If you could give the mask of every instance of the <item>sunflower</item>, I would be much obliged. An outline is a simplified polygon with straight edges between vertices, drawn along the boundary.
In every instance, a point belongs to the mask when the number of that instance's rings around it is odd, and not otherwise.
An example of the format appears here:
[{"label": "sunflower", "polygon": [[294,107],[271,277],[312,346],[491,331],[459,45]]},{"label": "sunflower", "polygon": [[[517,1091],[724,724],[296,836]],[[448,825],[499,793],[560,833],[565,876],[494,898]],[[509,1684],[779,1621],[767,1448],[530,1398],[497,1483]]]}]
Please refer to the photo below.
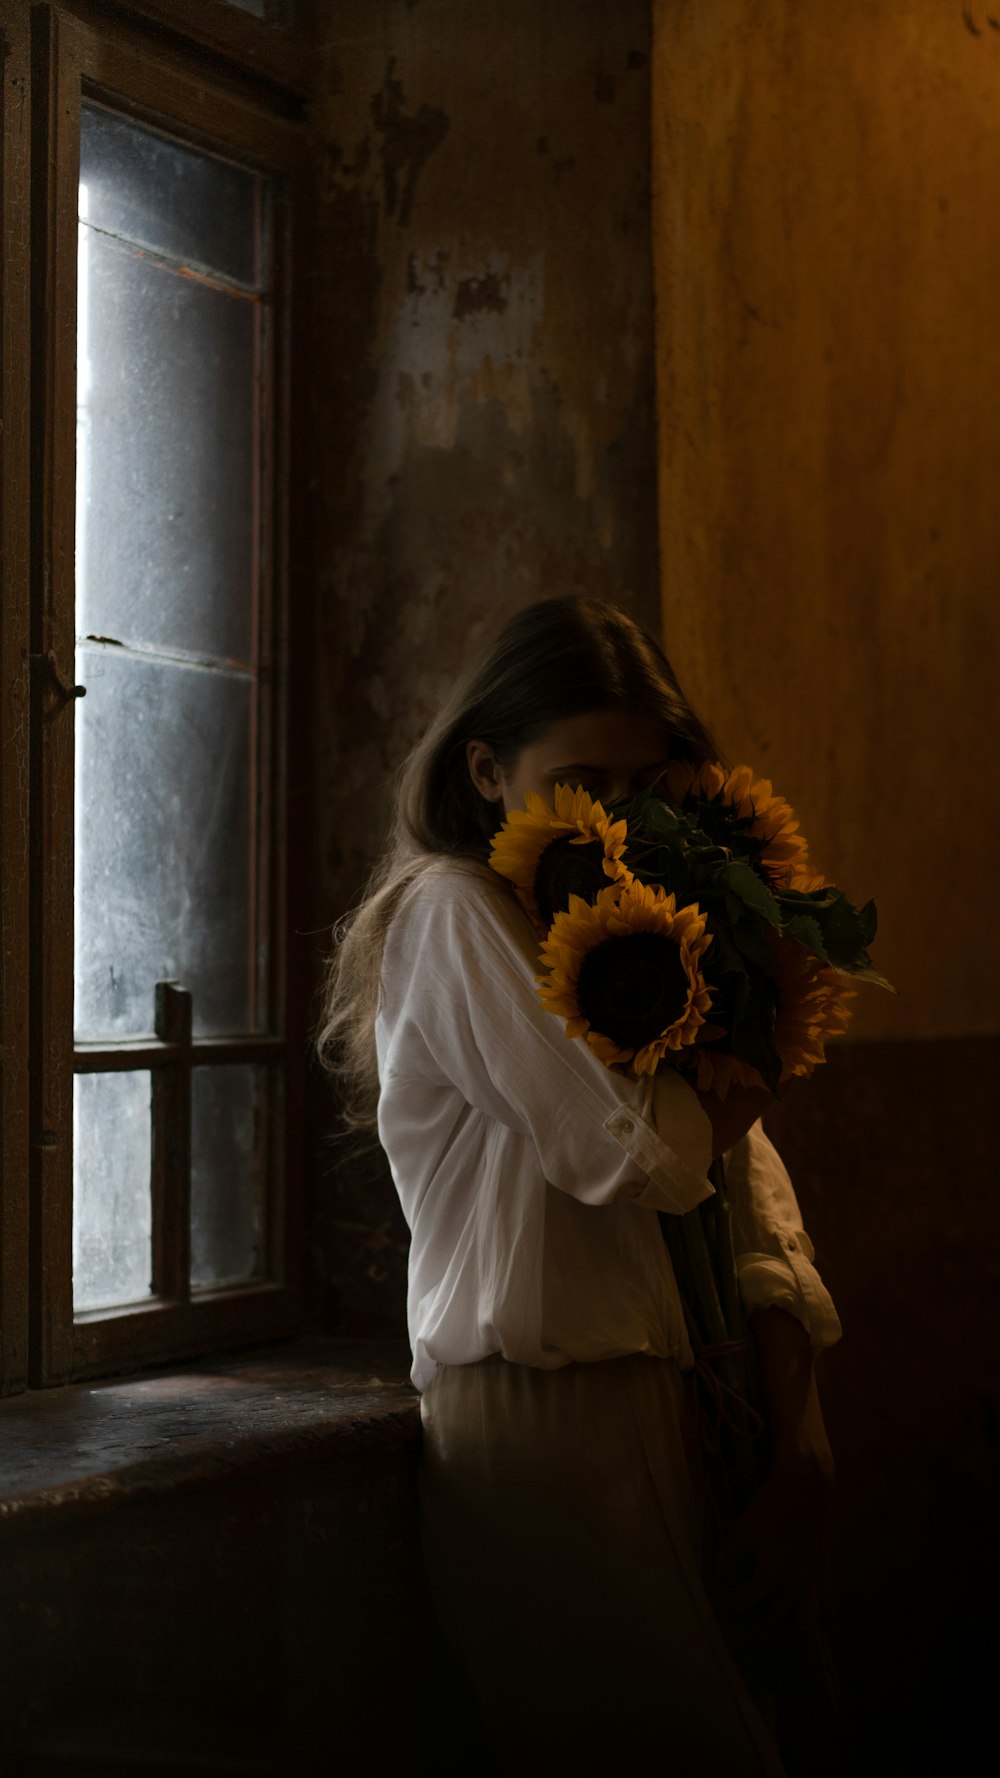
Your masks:
[{"label": "sunflower", "polygon": [[634,1075],[652,1074],[668,1052],[676,1052],[695,1042],[710,1008],[711,996],[699,964],[713,937],[706,929],[707,917],[694,902],[677,909],[675,895],[633,880],[602,889],[593,906],[573,894],[567,911],[557,912],[540,956],[549,973],[537,978],[539,995],[547,1009],[565,1018],[568,1037],[583,1036],[605,1065],[630,1063]]},{"label": "sunflower", "polygon": [[853,1010],[846,1004],[856,996],[857,990],[840,971],[818,961],[805,947],[792,940],[774,937],[770,945],[775,958],[774,977],[778,991],[778,1007],[775,1026],[775,1043],[783,1062],[781,1080],[807,1075],[825,1061],[824,1044],[827,1039],[842,1034],[848,1026]]},{"label": "sunflower", "polygon": [[786,800],[773,794],[770,780],[755,780],[751,766],[741,765],[728,772],[717,762],[709,760],[696,767],[686,760],[675,760],[669,766],[664,777],[667,795],[679,806],[692,801],[723,802],[732,812],[734,818],[748,823],[748,831],[760,846],[759,863],[775,888],[801,886],[791,878],[807,871],[807,842],[799,832],[799,823]]},{"label": "sunflower", "polygon": [[790,889],[801,892],[813,892],[827,887],[827,881],[823,874],[807,868],[798,868],[793,870],[786,886]]},{"label": "sunflower", "polygon": [[565,908],[573,894],[592,898],[607,885],[608,877],[621,882],[631,881],[631,874],[622,861],[627,835],[626,821],[611,822],[601,803],[592,799],[584,789],[560,785],[554,791],[554,808],[533,792],[526,793],[525,808],[512,810],[491,844],[490,866],[512,883],[528,913],[542,932],[547,931],[555,914]]},{"label": "sunflower", "polygon": [[[774,961],[773,978],[777,993],[774,1042],[782,1062],[781,1084],[795,1076],[807,1076],[826,1060],[824,1046],[827,1039],[842,1034],[848,1025],[852,1010],[847,1004],[858,992],[839,971],[818,962],[801,943],[770,935],[769,942]],[[701,1092],[711,1090],[724,1100],[731,1085],[760,1087],[766,1084],[756,1069],[724,1051],[699,1050],[696,1085]]]}]

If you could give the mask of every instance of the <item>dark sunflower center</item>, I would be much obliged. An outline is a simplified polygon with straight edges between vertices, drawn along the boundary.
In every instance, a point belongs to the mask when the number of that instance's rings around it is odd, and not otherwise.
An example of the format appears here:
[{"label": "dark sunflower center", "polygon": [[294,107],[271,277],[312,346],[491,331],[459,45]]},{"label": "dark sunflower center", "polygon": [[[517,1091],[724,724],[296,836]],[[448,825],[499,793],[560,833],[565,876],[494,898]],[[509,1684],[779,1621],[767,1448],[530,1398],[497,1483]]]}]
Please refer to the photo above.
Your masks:
[{"label": "dark sunflower center", "polygon": [[656,1039],[682,1015],[690,986],[677,944],[664,934],[636,933],[605,940],[586,955],[580,968],[577,992],[581,1012],[593,1029],[611,1038],[619,1047],[638,1050]]},{"label": "dark sunflower center", "polygon": [[576,894],[592,904],[600,890],[609,886],[609,880],[603,871],[604,848],[600,840],[577,846],[571,836],[563,836],[551,842],[540,855],[534,879],[534,897],[546,925],[551,924],[556,912],[568,910],[570,894]]}]

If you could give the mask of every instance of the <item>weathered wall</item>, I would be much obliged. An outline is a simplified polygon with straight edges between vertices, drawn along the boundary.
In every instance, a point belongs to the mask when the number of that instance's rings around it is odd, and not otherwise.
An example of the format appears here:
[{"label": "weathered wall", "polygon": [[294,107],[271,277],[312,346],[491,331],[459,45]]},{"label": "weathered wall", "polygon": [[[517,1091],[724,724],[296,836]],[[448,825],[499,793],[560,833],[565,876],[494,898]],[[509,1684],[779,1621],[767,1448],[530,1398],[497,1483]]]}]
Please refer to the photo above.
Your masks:
[{"label": "weathered wall", "polygon": [[332,763],[319,788],[325,877],[316,903],[328,915],[341,905],[370,856],[387,777],[419,735],[460,668],[505,615],[543,595],[577,589],[624,597],[654,623],[657,605],[649,167],[649,7],[589,0],[509,0],[481,8],[460,0],[362,0],[329,9],[322,94],[315,113],[323,160],[315,277],[324,353],[316,383],[322,410],[316,477],[325,513],[321,546],[320,718],[315,759]]},{"label": "weathered wall", "polygon": [[876,957],[901,994],[865,990],[856,1003],[855,1036],[939,1036],[998,1031],[1000,931],[993,913],[997,859],[989,743],[1000,640],[1000,523],[995,474],[1000,452],[1000,336],[994,319],[1000,273],[1000,106],[1000,25],[983,4],[942,6],[939,0],[842,0],[833,10],[781,0],[658,0],[655,113],[661,410],[660,459],[665,624],[679,668],[732,756],[758,764],[794,803],[819,864],[859,901],[875,894],[881,921]]},{"label": "weathered wall", "polygon": [[[319,446],[314,477],[320,516],[311,799],[313,878],[309,926],[321,930],[348,906],[378,846],[391,776],[480,642],[512,611],[545,595],[577,590],[619,598],[655,628],[658,622],[649,161],[649,6],[639,0],[502,0],[476,7],[465,0],[347,0],[319,12],[325,34],[315,124],[320,190],[312,275],[319,342],[315,383]],[[315,1269],[337,1296],[332,1313],[351,1327],[401,1314],[406,1234],[383,1173],[329,1154],[318,1166]],[[334,1121],[330,1098],[313,1094],[314,1149]]]},{"label": "weathered wall", "polygon": [[821,1387],[839,1468],[836,1637],[857,1731],[857,1770],[933,1769],[971,1764],[997,1650],[989,1600],[998,1557],[994,1506],[1000,1462],[1000,1397],[993,1310],[999,1247],[991,1109],[1000,1050],[990,716],[998,656],[1000,348],[992,298],[999,278],[1000,24],[980,5],[844,0],[834,9],[775,0],[656,0],[654,62],[654,201],[658,304],[661,540],[665,629],[678,670],[732,758],[755,762],[797,807],[816,862],[858,901],[875,895],[881,919],[874,958],[900,989],[898,998],[862,988],[850,1038],[766,1120],[795,1180],[820,1267],[840,1309],[845,1339],[823,1362]]},{"label": "weathered wall", "polygon": [[[923,1039],[848,1043],[768,1121],[795,1179],[846,1336],[824,1364],[822,1386],[841,1474],[836,1639],[867,1768],[889,1770],[904,1747],[944,1764],[982,1728],[987,1620],[978,1596],[996,1485],[998,1388],[992,1350],[988,1100],[996,1064],[995,1001],[984,989],[991,962],[986,924],[989,844],[975,778],[994,642],[994,341],[988,325],[998,252],[989,172],[1000,165],[992,98],[1000,36],[978,12],[920,4],[838,6],[835,27],[785,0],[673,0],[659,7],[657,241],[660,257],[662,538],[667,647],[731,756],[760,763],[799,809],[817,860],[859,900],[875,893],[883,922],[876,957],[903,992],[859,997],[854,1037]],[[314,644],[311,943],[354,893],[377,841],[388,777],[487,628],[540,593],[578,587],[626,596],[649,621],[656,608],[648,185],[648,7],[571,0],[359,4],[327,18],[317,136],[323,154],[314,282],[322,349],[317,360],[320,621]],[[311,1096],[313,1318],[332,1328],[400,1327],[407,1235],[382,1166],[325,1148],[332,1100],[318,1081]]]}]

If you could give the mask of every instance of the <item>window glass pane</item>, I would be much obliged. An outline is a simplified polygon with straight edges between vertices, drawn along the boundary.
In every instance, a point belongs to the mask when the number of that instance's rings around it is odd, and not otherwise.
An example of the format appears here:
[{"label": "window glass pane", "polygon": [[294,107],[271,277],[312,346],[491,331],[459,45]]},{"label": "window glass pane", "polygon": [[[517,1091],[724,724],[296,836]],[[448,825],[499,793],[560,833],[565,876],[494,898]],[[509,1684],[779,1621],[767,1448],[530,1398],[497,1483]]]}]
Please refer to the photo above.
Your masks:
[{"label": "window glass pane", "polygon": [[150,1164],[151,1144],[151,1079],[148,1071],[75,1075],[74,1084],[73,1289],[74,1311],[118,1306],[148,1299],[152,1289]]},{"label": "window glass pane", "polygon": [[251,1065],[196,1067],[192,1074],[191,1287],[215,1286],[249,1280],[261,1273],[261,1204],[266,1070]]},{"label": "window glass pane", "polygon": [[176,980],[192,994],[195,1035],[235,1033],[252,1028],[253,957],[250,936],[251,683],[247,677],[148,659],[88,645],[77,652],[77,673],[88,690],[77,706],[76,897],[76,1029],[79,1040],[115,1039],[152,1033],[156,980]]},{"label": "window glass pane", "polygon": [[[82,107],[77,351],[76,674],[87,694],[75,707],[75,1031],[80,1042],[112,1043],[153,1035],[155,982],[176,981],[191,993],[195,1038],[263,1030],[269,1014],[258,986],[267,978],[267,946],[257,902],[258,861],[268,835],[258,832],[258,811],[269,803],[260,744],[258,626],[265,597],[262,543],[266,514],[261,434],[268,407],[270,180],[89,104]],[[99,1309],[149,1297],[151,1267],[150,1076],[131,1072],[76,1076],[75,1302],[78,1309]],[[268,1072],[256,1065],[197,1067],[192,1076],[192,1283],[199,1288],[244,1282],[260,1275]]]},{"label": "window glass pane", "polygon": [[80,182],[86,193],[86,216],[92,227],[177,260],[216,272],[252,286],[258,277],[257,226],[262,184],[261,176],[222,158],[186,146],[96,107],[82,108]]},{"label": "window glass pane", "polygon": [[193,281],[84,226],[80,228],[79,382],[77,466],[77,633],[209,657],[252,660],[257,527],[255,410],[258,321],[256,301]]}]

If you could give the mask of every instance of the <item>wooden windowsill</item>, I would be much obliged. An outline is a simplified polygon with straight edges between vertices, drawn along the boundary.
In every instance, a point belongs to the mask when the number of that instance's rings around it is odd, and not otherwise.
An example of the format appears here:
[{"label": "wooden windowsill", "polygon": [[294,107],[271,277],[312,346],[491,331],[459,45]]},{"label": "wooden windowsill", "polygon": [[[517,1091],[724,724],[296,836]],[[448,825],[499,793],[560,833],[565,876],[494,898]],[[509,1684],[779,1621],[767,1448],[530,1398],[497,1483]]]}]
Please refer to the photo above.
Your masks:
[{"label": "wooden windowsill", "polygon": [[0,1526],[22,1525],[39,1515],[58,1510],[94,1511],[127,1499],[310,1456],[392,1443],[407,1445],[420,1437],[419,1399],[408,1379],[409,1355],[406,1347],[389,1343],[296,1341],[253,1352],[202,1360],[144,1376],[38,1391],[0,1401]]}]

